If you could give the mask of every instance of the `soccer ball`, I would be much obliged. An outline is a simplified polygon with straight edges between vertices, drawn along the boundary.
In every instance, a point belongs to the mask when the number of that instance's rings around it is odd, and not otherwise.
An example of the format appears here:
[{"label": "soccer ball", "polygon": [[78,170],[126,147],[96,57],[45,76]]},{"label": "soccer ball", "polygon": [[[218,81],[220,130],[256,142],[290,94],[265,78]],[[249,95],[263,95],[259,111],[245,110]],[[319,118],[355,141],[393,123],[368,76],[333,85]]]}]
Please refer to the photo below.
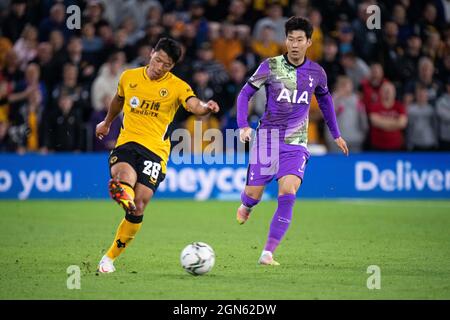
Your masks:
[{"label": "soccer ball", "polygon": [[208,244],[201,242],[193,242],[185,247],[182,251],[180,256],[180,260],[181,264],[185,271],[191,274],[196,276],[205,274],[209,272],[213,267],[215,262],[215,254],[212,248]]}]

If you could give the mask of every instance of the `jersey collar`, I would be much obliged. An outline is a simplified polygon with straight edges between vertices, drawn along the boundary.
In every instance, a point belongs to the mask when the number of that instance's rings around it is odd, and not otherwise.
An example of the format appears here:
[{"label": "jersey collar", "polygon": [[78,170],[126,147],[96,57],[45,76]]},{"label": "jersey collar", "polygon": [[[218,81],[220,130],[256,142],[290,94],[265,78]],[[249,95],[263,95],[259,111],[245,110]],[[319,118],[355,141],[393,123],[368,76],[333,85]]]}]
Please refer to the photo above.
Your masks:
[{"label": "jersey collar", "polygon": [[300,65],[296,65],[292,64],[288,59],[287,54],[286,52],[284,55],[283,53],[283,56],[286,62],[290,65],[295,68],[298,68],[302,66],[306,63],[307,59],[306,55],[304,58],[304,60]]}]

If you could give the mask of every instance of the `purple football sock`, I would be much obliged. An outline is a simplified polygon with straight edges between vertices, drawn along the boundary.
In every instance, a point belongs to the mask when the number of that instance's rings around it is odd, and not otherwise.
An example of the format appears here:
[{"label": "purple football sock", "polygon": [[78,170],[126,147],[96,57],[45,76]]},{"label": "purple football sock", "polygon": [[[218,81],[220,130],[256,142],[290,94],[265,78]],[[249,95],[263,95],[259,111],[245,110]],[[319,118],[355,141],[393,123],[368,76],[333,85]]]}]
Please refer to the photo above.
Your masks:
[{"label": "purple football sock", "polygon": [[293,209],[296,197],[294,194],[286,194],[278,197],[278,206],[271,223],[267,241],[264,250],[274,252],[277,247],[288,229],[292,218],[293,213]]},{"label": "purple football sock", "polygon": [[243,205],[250,209],[251,208],[257,204],[258,204],[260,200],[258,199],[254,199],[246,194],[244,190],[241,194],[241,200]]}]

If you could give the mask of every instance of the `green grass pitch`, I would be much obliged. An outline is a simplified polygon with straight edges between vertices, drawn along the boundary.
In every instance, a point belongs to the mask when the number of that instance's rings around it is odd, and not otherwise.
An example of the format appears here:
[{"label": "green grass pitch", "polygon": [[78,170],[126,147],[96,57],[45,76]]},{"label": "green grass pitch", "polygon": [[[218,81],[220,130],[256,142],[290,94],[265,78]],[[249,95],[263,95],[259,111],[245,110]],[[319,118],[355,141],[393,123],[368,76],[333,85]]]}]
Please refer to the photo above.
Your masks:
[{"label": "green grass pitch", "polygon": [[[306,201],[299,199],[296,204],[291,227],[275,255],[281,267],[261,266],[255,264],[263,247],[276,202],[262,202],[252,213],[250,220],[244,225],[238,225],[234,219],[238,202],[162,200],[155,199],[148,207],[140,233],[124,254],[115,263],[117,272],[105,275],[96,273],[96,264],[112,241],[117,226],[123,216],[121,208],[111,201],[0,201],[0,234],[0,299],[450,299],[450,201]],[[184,246],[193,241],[202,241],[212,245],[216,254],[216,263],[212,271],[205,276],[193,277],[181,269],[179,255]],[[66,283],[68,278],[67,269],[69,265],[78,265],[81,270],[81,289],[68,290]],[[381,289],[369,290],[366,285],[369,275],[367,267],[375,264],[381,269]]]}]

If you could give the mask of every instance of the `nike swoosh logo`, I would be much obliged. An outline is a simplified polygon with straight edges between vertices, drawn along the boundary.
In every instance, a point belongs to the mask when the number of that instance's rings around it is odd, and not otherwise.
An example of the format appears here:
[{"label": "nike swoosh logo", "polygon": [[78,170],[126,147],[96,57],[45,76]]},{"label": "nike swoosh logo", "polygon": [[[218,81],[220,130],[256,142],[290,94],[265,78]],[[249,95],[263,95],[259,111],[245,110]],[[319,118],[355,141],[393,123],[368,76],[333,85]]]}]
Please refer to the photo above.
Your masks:
[{"label": "nike swoosh logo", "polygon": [[137,86],[137,84],[130,84],[130,88],[136,88]]}]

